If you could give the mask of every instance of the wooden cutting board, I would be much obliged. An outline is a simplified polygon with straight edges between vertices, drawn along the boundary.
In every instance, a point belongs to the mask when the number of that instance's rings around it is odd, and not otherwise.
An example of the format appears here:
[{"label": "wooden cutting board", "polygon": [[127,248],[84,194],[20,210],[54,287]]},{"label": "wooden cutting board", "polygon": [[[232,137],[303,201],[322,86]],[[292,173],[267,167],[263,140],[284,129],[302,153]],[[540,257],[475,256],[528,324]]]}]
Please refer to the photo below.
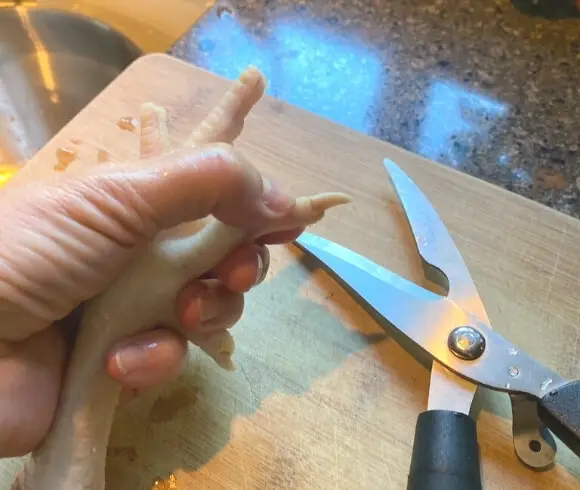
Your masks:
[{"label": "wooden cutting board", "polygon": [[[178,489],[345,489],[405,489],[416,417],[427,406],[429,365],[400,342],[399,336],[380,327],[335,281],[292,246],[273,246],[271,270],[265,283],[248,294],[244,316],[235,330],[238,371],[232,374],[221,371],[212,361],[192,348],[190,363],[181,380],[119,411],[111,437],[107,489],[151,489],[155,478],[174,475]],[[421,266],[382,162],[387,156],[403,167],[431,199],[456,240],[480,290],[495,329],[551,367],[570,377],[580,377],[578,345],[580,318],[580,222],[545,207],[268,97],[264,98],[249,118],[237,146],[263,173],[280,181],[295,195],[336,190],[351,193],[354,204],[333,210],[312,231],[348,246],[414,281],[422,281]],[[138,134],[118,128],[119,118],[137,116],[141,102],[151,100],[168,108],[172,140],[177,146],[231,85],[229,81],[165,55],[150,55],[138,60],[67,126],[14,178],[15,182],[54,171],[58,147],[75,148],[79,157],[70,165],[97,165],[99,151],[106,151],[113,160],[135,159],[138,151]],[[580,489],[580,462],[561,444],[556,468],[538,474],[522,466],[514,454],[511,436],[511,412],[505,396],[483,391],[478,425],[485,489]],[[19,460],[6,460],[2,472],[2,482],[8,482],[19,466]]]}]

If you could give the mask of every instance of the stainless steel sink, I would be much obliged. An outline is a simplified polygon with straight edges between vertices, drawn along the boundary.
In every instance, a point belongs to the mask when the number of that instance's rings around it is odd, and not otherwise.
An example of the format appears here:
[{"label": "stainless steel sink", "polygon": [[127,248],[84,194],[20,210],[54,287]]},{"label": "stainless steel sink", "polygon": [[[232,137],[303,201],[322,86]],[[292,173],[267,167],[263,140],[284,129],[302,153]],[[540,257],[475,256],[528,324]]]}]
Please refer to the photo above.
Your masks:
[{"label": "stainless steel sink", "polygon": [[0,164],[23,162],[30,158],[57,132],[142,53],[138,47],[120,33],[97,21],[71,12],[20,7],[0,8]]}]

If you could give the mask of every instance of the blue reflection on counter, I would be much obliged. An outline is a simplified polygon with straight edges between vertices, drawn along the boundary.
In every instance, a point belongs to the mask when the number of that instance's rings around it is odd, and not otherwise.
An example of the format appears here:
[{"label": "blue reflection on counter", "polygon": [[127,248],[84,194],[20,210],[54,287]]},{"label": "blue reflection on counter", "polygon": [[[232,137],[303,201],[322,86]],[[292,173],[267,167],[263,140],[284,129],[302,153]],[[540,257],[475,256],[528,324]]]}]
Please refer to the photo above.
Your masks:
[{"label": "blue reflection on counter", "polygon": [[385,84],[384,75],[385,71],[379,59],[371,53],[367,47],[359,41],[338,36],[318,33],[314,26],[300,26],[288,23],[276,25],[275,34],[284,51],[293,54],[281,61],[283,77],[277,81],[286,87],[284,99],[336,122],[366,133],[372,129],[372,121],[367,113]]},{"label": "blue reflection on counter", "polygon": [[264,73],[269,83],[267,93],[323,117],[365,133],[370,132],[375,119],[369,112],[370,107],[376,104],[385,84],[385,71],[379,57],[373,54],[362,41],[328,32],[324,28],[304,19],[277,20],[263,27],[261,32],[254,34],[238,22],[234,16],[227,15],[222,17],[210,16],[197,26],[195,39],[201,52],[196,59],[196,64],[229,79],[235,79],[247,65],[254,65]]},{"label": "blue reflection on counter", "polygon": [[508,106],[492,99],[465,89],[454,83],[450,82],[435,81],[431,86],[427,100],[425,116],[421,129],[417,151],[431,160],[447,162],[455,167],[463,165],[468,158],[470,149],[481,145],[483,139],[487,138],[493,121],[506,116],[508,112]]},{"label": "blue reflection on counter", "polygon": [[204,19],[195,29],[195,37],[190,38],[190,42],[196,42],[199,50],[196,60],[196,64],[228,79],[235,79],[249,65],[256,66],[269,80],[271,73],[271,66],[272,56],[260,45],[260,41],[255,37],[231,15],[224,15],[220,17],[213,14]]}]

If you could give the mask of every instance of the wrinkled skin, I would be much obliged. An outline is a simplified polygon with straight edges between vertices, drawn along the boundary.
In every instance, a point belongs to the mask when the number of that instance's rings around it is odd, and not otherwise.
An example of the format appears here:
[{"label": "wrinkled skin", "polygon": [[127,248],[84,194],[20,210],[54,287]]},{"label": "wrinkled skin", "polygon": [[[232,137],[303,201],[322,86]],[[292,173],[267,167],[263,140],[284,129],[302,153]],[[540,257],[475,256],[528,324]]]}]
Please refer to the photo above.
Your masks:
[{"label": "wrinkled skin", "polygon": [[[212,133],[207,124],[195,131],[204,132],[205,142],[191,139],[186,147],[169,156],[163,156],[157,151],[144,151],[143,160],[56,175],[50,179],[5,187],[0,194],[2,246],[0,253],[0,406],[0,457],[23,455],[36,447],[45,435],[52,420],[68,353],[67,342],[74,335],[75,315],[80,304],[102,291],[138,248],[161,230],[180,222],[213,213],[227,223],[257,227],[271,219],[269,208],[281,213],[292,204],[293,200],[268,184],[265,194],[262,177],[230,146],[243,127],[243,119],[253,104],[245,96],[243,104],[230,99]],[[296,229],[262,238],[261,242],[240,246],[204,278],[194,278],[176,299],[175,306],[184,329],[180,332],[158,324],[111,347],[107,362],[107,373],[125,388],[125,399],[139,391],[165,383],[178,376],[186,351],[188,334],[232,328],[243,312],[243,294],[262,279],[267,272],[268,254],[265,244],[292,240],[302,230]],[[175,179],[159,179],[159,173],[170,172]]]}]

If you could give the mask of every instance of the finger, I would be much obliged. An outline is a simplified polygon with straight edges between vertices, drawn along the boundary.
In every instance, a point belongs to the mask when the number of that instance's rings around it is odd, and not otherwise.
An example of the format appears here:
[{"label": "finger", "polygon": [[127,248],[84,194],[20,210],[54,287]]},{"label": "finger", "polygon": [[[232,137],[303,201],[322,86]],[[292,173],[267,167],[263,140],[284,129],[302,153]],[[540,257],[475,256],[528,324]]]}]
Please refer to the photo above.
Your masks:
[{"label": "finger", "polygon": [[256,240],[256,244],[267,245],[280,244],[292,242],[300,236],[305,229],[304,227],[299,227],[301,228],[296,228],[272,233],[264,235]]},{"label": "finger", "polygon": [[145,158],[158,157],[170,151],[169,140],[167,126],[167,119],[166,112],[163,108],[149,102],[141,105],[140,111],[140,152],[141,158]]},{"label": "finger", "polygon": [[184,328],[184,334],[190,341],[194,337],[188,337],[188,333],[195,334],[205,334],[232,327],[239,319],[243,311],[244,303],[243,295],[230,290],[216,280],[209,280],[205,281],[196,281],[185,287],[178,297],[177,302],[177,315],[180,323]]},{"label": "finger", "polygon": [[239,135],[243,128],[245,119],[252,107],[260,100],[264,93],[266,84],[264,77],[257,69],[250,67],[243,72],[210,113],[196,128],[187,140],[186,145],[194,146],[202,144],[219,142],[232,143]]},{"label": "finger", "polygon": [[131,337],[116,345],[111,349],[107,359],[106,368],[109,375],[126,389],[149,389],[161,385],[177,378],[180,374],[187,355],[187,345],[185,337],[170,329],[160,328],[154,330],[141,333]]},{"label": "finger", "polygon": [[263,281],[267,274],[270,262],[270,255],[267,247],[254,244],[247,244],[237,249],[228,256],[215,270],[216,276],[227,289],[237,292],[246,292]]},{"label": "finger", "polygon": [[114,236],[120,243],[126,243],[137,235],[150,237],[162,229],[170,228],[182,223],[198,220],[212,214],[218,219],[231,226],[254,229],[291,209],[294,199],[280,193],[265,192],[264,183],[260,174],[245,158],[229,145],[218,144],[194,149],[180,149],[168,155],[131,164],[108,164],[82,171],[77,174],[64,175],[50,198],[59,202],[60,207],[86,226],[99,231],[106,236]]},{"label": "finger", "polygon": [[55,327],[51,327],[29,337],[26,341],[11,345],[9,352],[0,358],[0,458],[21,456],[31,451],[42,441],[49,429],[56,410],[65,363],[65,350],[63,338]]},{"label": "finger", "polygon": [[256,168],[231,146],[222,144],[191,149],[182,149],[167,155],[132,164],[110,164],[79,171],[80,174],[61,175],[58,186],[49,189],[53,208],[56,200],[59,212],[117,243],[130,246],[157,234],[160,229],[171,228],[181,223],[195,221],[211,215],[227,225],[240,228],[250,237],[294,229],[312,224],[321,219],[328,208],[348,202],[347,196],[337,193],[322,194],[294,199],[260,175]]},{"label": "finger", "polygon": [[222,302],[223,306],[215,317],[203,322],[197,330],[190,335],[185,331],[188,340],[195,344],[197,343],[196,339],[199,338],[199,334],[204,335],[209,335],[221,331],[233,328],[242,317],[244,306],[244,298],[243,294],[231,293],[231,296],[227,302]]}]

